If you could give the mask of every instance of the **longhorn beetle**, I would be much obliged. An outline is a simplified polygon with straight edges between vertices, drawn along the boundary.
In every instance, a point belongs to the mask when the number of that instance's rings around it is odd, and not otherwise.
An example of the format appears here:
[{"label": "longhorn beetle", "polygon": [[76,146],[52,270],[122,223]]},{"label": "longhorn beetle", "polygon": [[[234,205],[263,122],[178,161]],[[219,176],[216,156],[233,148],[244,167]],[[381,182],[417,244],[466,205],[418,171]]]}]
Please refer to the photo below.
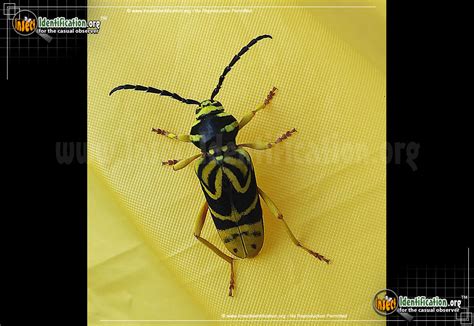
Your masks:
[{"label": "longhorn beetle", "polygon": [[168,160],[161,164],[170,165],[176,171],[185,167],[195,160],[195,171],[206,199],[199,210],[193,234],[197,239],[223,259],[230,264],[230,275],[229,296],[233,296],[235,282],[234,271],[234,258],[223,252],[200,235],[202,230],[208,210],[209,210],[218,233],[228,251],[239,259],[255,257],[263,247],[264,233],[260,198],[265,202],[271,213],[281,221],[293,243],[318,259],[327,263],[330,261],[320,254],[302,245],[293,234],[281,213],[271,199],[257,186],[254,169],[250,156],[244,148],[259,150],[269,149],[296,133],[294,127],[272,142],[263,142],[236,144],[237,133],[252,120],[256,113],[266,107],[274,96],[277,89],[273,87],[262,104],[238,121],[230,114],[225,112],[222,104],[214,99],[221,89],[224,79],[231,69],[250,48],[262,39],[273,38],[269,35],[262,35],[253,39],[236,54],[223,72],[210,98],[201,102],[193,99],[184,98],[177,94],[151,87],[127,84],[116,87],[110,91],[109,95],[119,90],[129,89],[167,96],[190,105],[197,105],[195,112],[195,121],[189,134],[176,134],[157,128],[152,128],[153,132],[181,142],[190,142],[200,149],[200,153],[183,160]]}]

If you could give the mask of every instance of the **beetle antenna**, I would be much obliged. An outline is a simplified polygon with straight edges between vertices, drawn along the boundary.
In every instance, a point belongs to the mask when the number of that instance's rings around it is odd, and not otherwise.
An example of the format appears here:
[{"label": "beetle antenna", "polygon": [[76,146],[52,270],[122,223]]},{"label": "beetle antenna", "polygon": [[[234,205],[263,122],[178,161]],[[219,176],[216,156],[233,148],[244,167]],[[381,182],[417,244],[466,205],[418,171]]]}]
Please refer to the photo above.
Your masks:
[{"label": "beetle antenna", "polygon": [[121,85],[116,87],[110,91],[109,96],[113,94],[113,93],[117,91],[126,89],[130,89],[138,91],[145,91],[143,92],[158,94],[162,96],[168,96],[173,98],[186,104],[199,105],[200,103],[199,101],[191,99],[186,99],[175,93],[172,93],[166,90],[161,90],[153,87],[149,87],[138,85],[133,85],[127,84],[125,85]]},{"label": "beetle antenna", "polygon": [[211,96],[211,100],[213,100],[215,96],[219,93],[221,87],[226,76],[235,64],[241,57],[244,54],[250,49],[250,47],[257,43],[259,41],[265,38],[269,38],[272,39],[272,35],[262,35],[257,37],[252,40],[245,46],[240,50],[238,54],[236,54],[230,63],[224,70],[224,71],[220,77],[218,83]]}]

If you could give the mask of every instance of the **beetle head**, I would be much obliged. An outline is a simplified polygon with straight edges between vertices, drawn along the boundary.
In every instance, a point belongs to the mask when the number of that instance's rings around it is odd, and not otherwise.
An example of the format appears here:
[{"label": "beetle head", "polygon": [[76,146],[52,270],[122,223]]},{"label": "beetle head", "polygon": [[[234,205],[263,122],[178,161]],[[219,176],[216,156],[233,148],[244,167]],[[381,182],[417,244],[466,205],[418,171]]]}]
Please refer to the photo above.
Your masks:
[{"label": "beetle head", "polygon": [[195,114],[196,120],[200,120],[206,116],[213,115],[224,112],[224,109],[221,103],[215,100],[206,100],[202,102],[201,102],[195,112]]}]

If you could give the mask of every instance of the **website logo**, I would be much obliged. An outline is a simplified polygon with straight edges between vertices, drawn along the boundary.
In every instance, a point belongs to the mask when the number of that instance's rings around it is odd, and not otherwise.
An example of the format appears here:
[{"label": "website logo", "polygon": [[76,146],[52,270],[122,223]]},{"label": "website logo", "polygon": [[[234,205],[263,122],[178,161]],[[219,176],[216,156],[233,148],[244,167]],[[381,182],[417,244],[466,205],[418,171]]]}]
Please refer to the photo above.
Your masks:
[{"label": "website logo", "polygon": [[8,14],[13,30],[21,36],[29,36],[36,32],[40,36],[49,42],[50,42],[52,38],[51,35],[58,34],[98,34],[101,27],[101,20],[91,20],[75,17],[70,18],[60,17],[49,18],[40,16],[37,17],[36,14],[29,10],[20,9],[17,7],[13,7],[9,6],[7,10],[18,10],[14,13]]},{"label": "website logo", "polygon": [[28,10],[19,10],[14,16],[12,20],[12,26],[16,33],[23,36],[28,36],[35,32],[37,28],[38,20],[35,14]]},{"label": "website logo", "polygon": [[397,294],[393,291],[388,289],[384,289],[379,291],[378,291],[374,297],[373,302],[373,307],[375,311],[379,314],[383,316],[387,316],[397,311],[398,307],[398,298]]}]

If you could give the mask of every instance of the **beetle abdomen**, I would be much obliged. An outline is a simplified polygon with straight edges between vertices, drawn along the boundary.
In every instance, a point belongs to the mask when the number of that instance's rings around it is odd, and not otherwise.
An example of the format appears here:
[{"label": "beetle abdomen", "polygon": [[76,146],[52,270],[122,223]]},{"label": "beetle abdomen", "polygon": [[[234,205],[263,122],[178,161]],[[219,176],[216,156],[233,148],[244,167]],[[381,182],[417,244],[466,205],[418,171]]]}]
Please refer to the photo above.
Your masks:
[{"label": "beetle abdomen", "polygon": [[234,255],[240,258],[252,257],[256,256],[262,247],[264,234],[263,226],[262,211],[258,194],[254,170],[250,157],[244,149],[236,149],[217,156],[205,156],[196,163],[195,169],[208,204],[210,212],[217,230],[226,248]]}]

